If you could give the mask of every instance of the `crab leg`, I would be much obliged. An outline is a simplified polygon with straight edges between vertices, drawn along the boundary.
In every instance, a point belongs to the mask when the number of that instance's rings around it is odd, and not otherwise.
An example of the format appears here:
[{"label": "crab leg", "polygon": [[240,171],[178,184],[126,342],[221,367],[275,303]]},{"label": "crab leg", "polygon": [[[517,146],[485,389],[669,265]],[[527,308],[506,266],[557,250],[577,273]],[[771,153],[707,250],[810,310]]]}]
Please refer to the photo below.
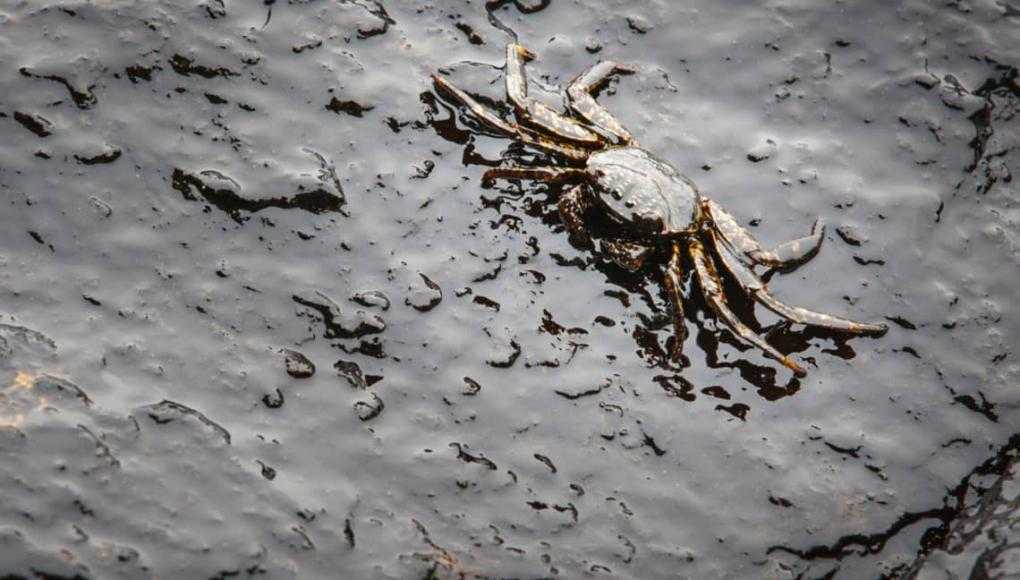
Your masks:
[{"label": "crab leg", "polygon": [[497,179],[510,179],[533,180],[554,183],[560,183],[568,181],[583,179],[587,174],[584,170],[571,168],[543,167],[504,167],[489,169],[483,175],[483,184],[490,184]]},{"label": "crab leg", "polygon": [[723,293],[722,284],[715,267],[706,255],[702,241],[692,236],[688,242],[688,251],[694,263],[697,276],[704,296],[713,312],[742,339],[762,350],[765,355],[776,360],[793,371],[799,377],[806,376],[806,371],[794,361],[778,351],[741,322],[729,308]]},{"label": "crab leg", "polygon": [[568,103],[569,107],[588,122],[613,136],[622,144],[630,144],[633,140],[632,135],[603,107],[595,100],[592,92],[608,79],[612,75],[616,73],[629,74],[635,72],[635,68],[610,61],[602,61],[593,66],[573,80],[567,89]]},{"label": "crab leg", "polygon": [[751,269],[741,262],[726,245],[720,241],[714,232],[710,231],[709,234],[713,239],[717,254],[722,264],[734,277],[742,288],[757,301],[783,318],[792,322],[856,334],[883,334],[887,329],[887,325],[860,323],[843,318],[787,305],[779,300],[769,292],[765,284]]},{"label": "crab leg", "polygon": [[714,201],[709,200],[707,204],[715,229],[725,242],[734,249],[738,255],[742,254],[754,264],[760,264],[785,270],[789,270],[806,262],[816,255],[823,241],[825,224],[823,220],[818,219],[813,226],[812,233],[808,236],[784,243],[771,250],[764,250],[747,230],[738,225],[734,217]]},{"label": "crab leg", "polygon": [[593,207],[593,201],[586,187],[582,184],[573,187],[562,194],[558,202],[558,209],[560,217],[568,231],[571,239],[577,244],[584,247],[591,247],[593,243],[584,224],[584,215]]},{"label": "crab leg", "polygon": [[632,272],[639,270],[653,250],[653,248],[648,246],[628,241],[618,240],[603,241],[599,253],[607,257],[620,267]]},{"label": "crab leg", "polygon": [[520,44],[511,43],[506,46],[506,60],[505,83],[508,97],[515,107],[519,119],[523,122],[547,133],[552,136],[580,143],[592,147],[600,144],[599,136],[576,121],[559,113],[541,102],[528,96],[525,62],[533,60],[536,56]]},{"label": "crab leg", "polygon": [[674,342],[670,350],[670,356],[675,361],[679,361],[682,356],[683,344],[686,337],[686,330],[683,306],[683,289],[682,278],[683,274],[681,249],[679,244],[673,244],[672,255],[666,268],[664,281],[668,295],[672,304],[673,310]]},{"label": "crab leg", "polygon": [[468,108],[477,119],[492,130],[531,146],[551,152],[578,161],[584,161],[588,155],[587,151],[569,145],[555,143],[540,136],[527,133],[519,126],[508,123],[492,112],[466,93],[448,81],[437,75],[432,75],[433,81],[436,88],[450,95],[463,105]]},{"label": "crab leg", "polygon": [[824,239],[825,223],[822,218],[817,218],[809,235],[776,246],[769,253],[778,262],[769,265],[786,270],[794,268],[812,259],[818,252]]}]

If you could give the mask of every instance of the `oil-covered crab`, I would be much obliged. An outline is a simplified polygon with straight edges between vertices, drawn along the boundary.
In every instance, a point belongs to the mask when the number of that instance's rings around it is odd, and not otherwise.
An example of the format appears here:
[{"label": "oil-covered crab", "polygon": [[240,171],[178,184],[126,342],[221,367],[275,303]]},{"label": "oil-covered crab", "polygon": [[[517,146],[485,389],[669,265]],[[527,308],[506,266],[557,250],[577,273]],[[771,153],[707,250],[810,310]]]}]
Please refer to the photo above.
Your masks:
[{"label": "oil-covered crab", "polygon": [[574,242],[594,248],[585,220],[590,211],[600,210],[621,227],[643,235],[644,243],[618,240],[602,243],[602,251],[622,266],[637,270],[657,245],[667,247],[664,283],[673,308],[675,338],[670,349],[674,359],[680,358],[685,337],[683,297],[684,254],[689,257],[704,298],[714,314],[740,338],[803,377],[806,373],[802,366],[773,347],[744,324],[729,308],[719,271],[726,270],[749,296],[788,321],[854,334],[880,335],[888,329],[884,324],[863,323],[787,305],[770,293],[761,277],[753,269],[758,265],[789,271],[815,256],[822,242],[825,226],[818,220],[809,235],[766,250],[719,205],[701,194],[693,182],[668,163],[641,148],[629,132],[593,98],[596,90],[613,75],[633,72],[631,68],[608,60],[596,64],[569,83],[565,97],[567,108],[574,116],[565,115],[528,96],[524,65],[535,55],[517,43],[506,46],[505,88],[518,122],[508,122],[439,75],[432,75],[436,88],[465,106],[479,122],[494,132],[563,158],[563,166],[506,166],[487,170],[482,180],[490,184],[497,179],[539,180],[567,185],[557,204],[560,215]]}]

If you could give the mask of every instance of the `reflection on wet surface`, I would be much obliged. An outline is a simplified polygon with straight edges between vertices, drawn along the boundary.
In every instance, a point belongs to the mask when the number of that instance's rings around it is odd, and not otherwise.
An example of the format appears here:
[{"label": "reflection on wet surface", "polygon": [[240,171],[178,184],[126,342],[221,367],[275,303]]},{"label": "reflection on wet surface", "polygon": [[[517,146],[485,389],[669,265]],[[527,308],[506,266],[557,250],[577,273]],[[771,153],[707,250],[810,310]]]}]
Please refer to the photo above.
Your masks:
[{"label": "reflection on wet surface", "polygon": [[[397,1],[92,3],[58,0],[0,7],[0,189],[3,206],[0,261],[0,569],[25,577],[309,577],[346,572],[351,577],[924,577],[1016,575],[1017,480],[1017,208],[1019,12],[1010,2],[819,6],[797,2],[585,5],[555,1],[419,3]],[[484,188],[481,175],[505,159],[539,165],[547,158],[497,137],[434,92],[429,75],[440,70],[484,105],[511,119],[503,90],[504,45],[514,38],[540,54],[528,67],[530,93],[554,108],[572,75],[601,58],[633,64],[639,70],[598,97],[647,148],[676,166],[769,247],[808,230],[817,216],[830,225],[818,256],[795,272],[776,272],[767,281],[793,304],[890,323],[882,339],[856,338],[781,323],[725,281],[734,312],[781,352],[795,355],[810,372],[802,379],[737,341],[693,291],[685,312],[685,360],[670,360],[671,310],[656,259],[633,271],[571,243],[556,210],[560,186],[502,181]],[[594,222],[596,239],[616,234],[611,221]]]}]

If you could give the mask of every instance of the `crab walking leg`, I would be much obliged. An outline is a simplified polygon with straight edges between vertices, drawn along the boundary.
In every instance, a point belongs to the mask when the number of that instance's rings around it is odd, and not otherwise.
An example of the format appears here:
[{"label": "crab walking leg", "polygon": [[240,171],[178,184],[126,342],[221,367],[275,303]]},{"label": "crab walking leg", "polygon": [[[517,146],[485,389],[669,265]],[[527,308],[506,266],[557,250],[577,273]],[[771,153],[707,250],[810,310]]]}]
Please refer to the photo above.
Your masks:
[{"label": "crab walking leg", "polygon": [[519,127],[505,121],[448,81],[437,75],[432,75],[434,85],[440,90],[450,95],[463,105],[469,109],[478,120],[491,129],[526,144],[578,161],[584,161],[589,153],[584,150],[564,144],[559,144],[543,138],[526,133]]},{"label": "crab walking leg", "polygon": [[806,371],[790,358],[782,354],[740,321],[727,305],[722,288],[722,284],[715,267],[706,254],[703,244],[695,236],[688,241],[688,251],[694,263],[696,272],[704,297],[715,314],[741,338],[762,350],[768,356],[776,360],[793,371],[799,377],[806,376]]},{"label": "crab walking leg", "polygon": [[562,194],[558,202],[558,209],[560,217],[568,231],[571,239],[577,244],[589,248],[594,245],[584,223],[584,215],[593,207],[593,201],[585,185],[581,184],[573,187]]},{"label": "crab walking leg", "polygon": [[561,114],[536,99],[527,96],[527,81],[525,71],[525,62],[535,59],[533,54],[524,47],[515,43],[509,43],[506,48],[506,61],[505,82],[508,98],[513,104],[521,121],[552,136],[592,146],[600,144],[598,135],[572,119]]},{"label": "crab walking leg", "polygon": [[620,267],[632,272],[639,270],[644,264],[646,260],[654,248],[633,242],[618,240],[604,241],[599,253],[607,257]]},{"label": "crab walking leg", "polygon": [[734,217],[714,201],[708,200],[706,204],[716,230],[725,242],[754,263],[784,269],[791,269],[807,261],[816,255],[823,241],[825,224],[820,218],[814,223],[811,235],[782,244],[771,250],[764,250],[747,230],[738,225]]},{"label": "crab walking leg", "polygon": [[632,135],[602,106],[595,99],[592,92],[615,73],[629,74],[636,71],[631,67],[610,61],[602,61],[593,66],[573,80],[567,90],[567,94],[569,107],[588,122],[613,136],[622,144],[630,144],[633,140]]},{"label": "crab walking leg", "polygon": [[883,334],[888,329],[885,324],[866,324],[785,304],[770,293],[765,284],[752,270],[740,261],[725,244],[721,243],[715,233],[710,231],[720,262],[731,273],[745,291],[757,301],[783,318],[792,322],[857,334]]},{"label": "crab walking leg", "polygon": [[586,175],[585,170],[570,168],[544,167],[500,167],[485,171],[482,178],[483,184],[491,184],[497,179],[510,179],[531,180],[555,183],[559,183],[583,179]]},{"label": "crab walking leg", "polygon": [[670,356],[674,361],[678,361],[682,358],[683,344],[686,338],[686,330],[683,306],[683,289],[682,278],[683,274],[681,250],[679,244],[674,243],[670,260],[666,267],[664,279],[666,289],[672,305],[673,310],[674,342],[670,350]]},{"label": "crab walking leg", "polygon": [[818,252],[824,240],[825,224],[823,219],[817,218],[812,227],[811,234],[779,245],[767,253],[779,261],[769,265],[785,270],[792,269],[812,259]]}]

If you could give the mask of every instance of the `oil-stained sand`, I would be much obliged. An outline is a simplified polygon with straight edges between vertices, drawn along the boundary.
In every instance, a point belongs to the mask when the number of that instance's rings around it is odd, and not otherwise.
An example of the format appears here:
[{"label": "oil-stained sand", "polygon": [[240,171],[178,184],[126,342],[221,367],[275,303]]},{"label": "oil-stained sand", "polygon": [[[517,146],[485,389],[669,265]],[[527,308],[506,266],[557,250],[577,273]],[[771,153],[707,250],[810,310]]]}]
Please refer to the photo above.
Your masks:
[{"label": "oil-stained sand", "polygon": [[[202,0],[194,2],[26,2],[0,7],[0,570],[27,577],[233,577],[237,576],[456,577],[864,577],[1018,572],[1015,528],[1018,381],[1017,218],[1019,7],[1007,1],[930,3],[694,2],[245,2]],[[435,95],[428,76],[439,69],[498,109],[503,101],[500,64],[511,32],[540,56],[529,67],[532,91],[551,105],[569,77],[602,57],[639,66],[599,96],[647,148],[675,164],[767,244],[805,234],[817,216],[831,225],[819,256],[794,274],[773,276],[771,287],[790,303],[892,325],[885,337],[845,339],[783,326],[760,308],[755,313],[770,341],[808,365],[803,381],[733,339],[695,299],[688,309],[687,368],[666,362],[671,319],[657,270],[629,274],[571,246],[555,214],[555,190],[531,184],[481,188],[480,176],[507,148]]]}]

